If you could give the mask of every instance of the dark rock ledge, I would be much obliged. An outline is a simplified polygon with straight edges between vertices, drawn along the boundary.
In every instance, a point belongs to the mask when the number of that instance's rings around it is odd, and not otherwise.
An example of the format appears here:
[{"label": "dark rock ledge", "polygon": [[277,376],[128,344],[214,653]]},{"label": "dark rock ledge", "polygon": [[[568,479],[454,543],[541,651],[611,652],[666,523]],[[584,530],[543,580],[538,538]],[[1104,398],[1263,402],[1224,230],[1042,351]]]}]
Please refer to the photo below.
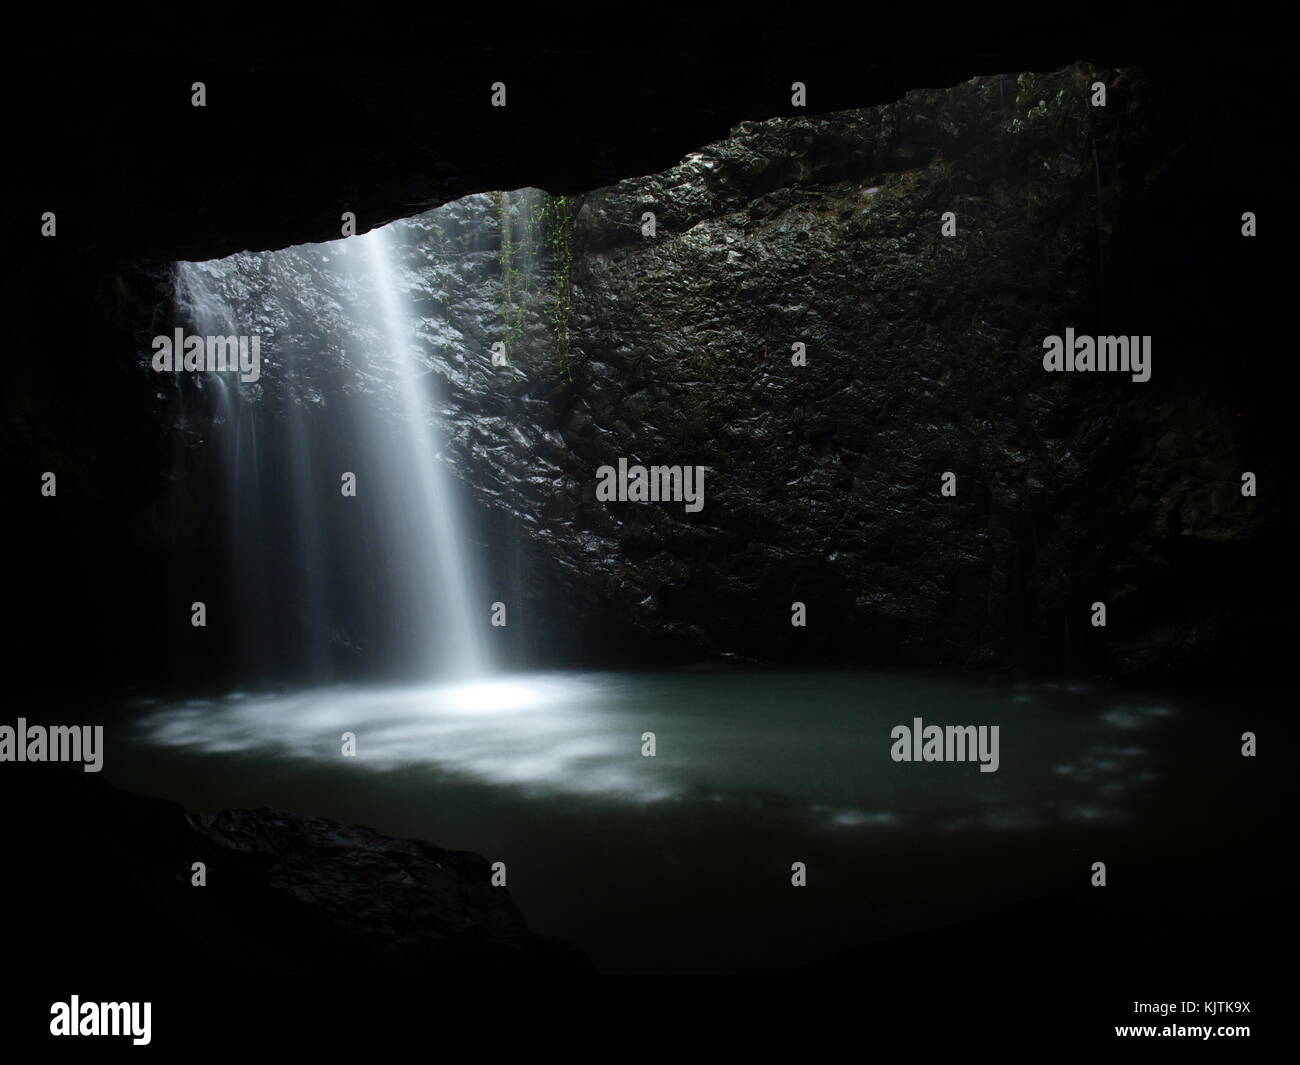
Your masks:
[{"label": "dark rock ledge", "polygon": [[[0,773],[11,859],[0,892],[6,914],[19,915],[11,957],[31,978],[28,992],[38,999],[49,992],[90,994],[98,986],[114,998],[159,998],[195,987],[289,985],[338,981],[352,985],[399,983],[412,991],[467,972],[499,974],[590,971],[585,956],[564,944],[532,933],[505,888],[491,887],[489,862],[477,854],[444,850],[422,841],[390,839],[370,829],[267,809],[187,815],[178,803],[121,792],[99,776],[44,766],[6,764]],[[207,864],[208,887],[191,887],[191,864],[199,860]]]},{"label": "dark rock ledge", "polygon": [[491,886],[490,862],[478,853],[445,850],[423,841],[391,838],[364,827],[262,808],[191,814],[187,818],[212,869],[220,870],[236,854],[240,889],[274,897],[273,908],[289,917],[286,930],[296,937],[306,931],[380,969],[422,974],[455,969],[560,969],[580,971],[588,967],[583,956],[562,943],[532,934],[505,888]]}]

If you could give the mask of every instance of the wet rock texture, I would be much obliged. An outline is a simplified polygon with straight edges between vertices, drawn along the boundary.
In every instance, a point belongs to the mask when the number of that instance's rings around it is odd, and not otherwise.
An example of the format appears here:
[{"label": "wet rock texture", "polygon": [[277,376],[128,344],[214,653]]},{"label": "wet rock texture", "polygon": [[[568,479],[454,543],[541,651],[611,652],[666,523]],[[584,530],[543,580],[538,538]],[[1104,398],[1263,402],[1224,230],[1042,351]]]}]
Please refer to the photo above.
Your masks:
[{"label": "wet rock texture", "polygon": [[[1248,602],[1292,566],[1282,546],[1295,520],[1268,385],[1233,354],[1268,350],[1272,261],[1242,240],[1234,186],[1214,198],[1235,205],[1207,228],[1198,167],[1234,166],[1239,182],[1266,181],[1234,139],[1253,135],[1144,74],[1077,66],[1053,74],[979,78],[950,90],[916,92],[884,108],[747,124],[668,171],[582,196],[572,232],[572,269],[553,261],[538,320],[547,334],[518,353],[521,378],[505,390],[477,364],[447,380],[465,414],[454,419],[464,478],[490,506],[505,507],[557,562],[577,602],[597,591],[652,634],[671,634],[699,653],[828,661],[881,660],[1161,673],[1259,663],[1288,624],[1285,603]],[[1042,339],[1070,325],[1080,333],[1153,334],[1153,380],[1136,384],[1126,374],[1045,374]],[[628,462],[705,465],[707,505],[696,515],[677,505],[596,502],[596,468]],[[1273,487],[1253,500],[1241,496],[1241,473],[1250,470]],[[808,605],[808,628],[789,625],[794,601]],[[1107,604],[1108,628],[1091,627],[1092,603]],[[1108,107],[1091,107],[1091,85],[1108,84]],[[943,472],[956,473],[956,498],[940,495]],[[943,212],[956,214],[957,236],[940,236]],[[806,344],[807,367],[791,365],[792,344]],[[644,212],[655,213],[656,236],[641,234]]]}]

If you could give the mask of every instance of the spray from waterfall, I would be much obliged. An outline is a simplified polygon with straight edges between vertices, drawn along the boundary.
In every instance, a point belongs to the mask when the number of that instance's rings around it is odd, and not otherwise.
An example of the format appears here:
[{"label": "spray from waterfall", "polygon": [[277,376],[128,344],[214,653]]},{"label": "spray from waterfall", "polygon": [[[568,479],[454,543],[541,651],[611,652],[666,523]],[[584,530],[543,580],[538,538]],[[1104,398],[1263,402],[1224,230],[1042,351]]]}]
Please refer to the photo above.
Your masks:
[{"label": "spray from waterfall", "polygon": [[374,296],[369,304],[371,324],[386,343],[387,353],[372,355],[372,365],[381,370],[384,357],[399,389],[403,419],[395,434],[395,447],[389,459],[399,475],[398,490],[386,499],[395,528],[405,529],[421,577],[418,592],[428,596],[427,617],[436,616],[440,622],[431,638],[430,657],[439,662],[443,675],[475,675],[487,672],[489,663],[482,635],[487,607],[476,611],[471,601],[470,576],[465,555],[456,498],[442,460],[440,435],[430,415],[426,383],[433,375],[425,372],[415,352],[414,317],[400,288],[393,265],[392,237],[386,228],[380,228],[351,239],[363,254]]},{"label": "spray from waterfall", "polygon": [[[423,678],[475,677],[491,670],[486,640],[490,604],[475,592],[474,560],[467,548],[455,477],[448,471],[436,415],[437,381],[418,348],[417,318],[405,288],[422,283],[402,257],[410,251],[399,224],[334,243],[263,253],[244,253],[216,262],[178,264],[177,300],[194,333],[225,336],[265,330],[266,372],[255,386],[228,375],[198,373],[178,389],[180,423],[206,424],[186,404],[204,403],[212,429],[204,451],[216,465],[213,518],[222,524],[226,609],[239,616],[231,650],[242,670],[295,662],[319,683],[334,679],[340,659]],[[356,475],[359,486],[354,498],[342,498],[339,485],[344,470]],[[330,293],[335,317],[321,318],[320,286]],[[319,382],[340,371],[350,375],[350,386],[332,376],[328,397]]]}]

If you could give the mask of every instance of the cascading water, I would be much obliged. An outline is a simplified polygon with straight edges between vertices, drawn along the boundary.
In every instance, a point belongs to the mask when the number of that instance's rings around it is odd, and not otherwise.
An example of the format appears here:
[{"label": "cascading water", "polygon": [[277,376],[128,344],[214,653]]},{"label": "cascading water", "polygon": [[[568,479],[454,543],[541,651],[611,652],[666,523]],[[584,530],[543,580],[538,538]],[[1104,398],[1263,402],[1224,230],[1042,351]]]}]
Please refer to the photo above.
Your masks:
[{"label": "cascading water", "polygon": [[[257,424],[249,391],[234,377],[212,372],[194,379],[196,387],[213,389],[216,398],[214,415],[221,472],[218,497],[224,516],[223,536],[231,548],[224,560],[233,610],[241,622],[235,648],[241,668],[261,672],[267,664],[261,652],[265,644],[250,631],[246,619],[262,617],[268,613],[266,573],[262,553],[243,550],[246,544],[263,542],[264,534]],[[214,263],[178,263],[176,303],[185,308],[196,332],[203,337],[239,335],[238,317],[221,285],[231,260]],[[178,419],[182,425],[187,421],[189,401],[180,393]]]},{"label": "cascading water", "polygon": [[450,490],[442,463],[437,431],[427,412],[420,367],[413,348],[413,319],[400,292],[393,268],[388,233],[382,227],[356,239],[347,261],[355,267],[360,259],[368,273],[375,297],[370,304],[372,321],[387,341],[388,365],[398,378],[404,420],[398,427],[399,450],[389,456],[399,490],[384,499],[393,527],[405,530],[411,552],[420,567],[420,587],[438,607],[443,622],[430,657],[437,656],[443,675],[477,675],[488,671],[488,658],[477,617],[486,618],[486,609],[476,613],[471,605],[470,586],[455,497]]},{"label": "cascading water", "polygon": [[[434,377],[420,358],[400,254],[410,248],[398,224],[334,243],[271,253],[243,253],[218,262],[179,264],[176,300],[199,335],[231,336],[261,331],[265,374],[255,386],[229,374],[207,373],[183,402],[178,422],[190,420],[185,405],[201,394],[211,411],[231,561],[226,580],[231,610],[240,617],[241,668],[264,666],[267,646],[287,646],[318,683],[333,678],[332,652],[354,645],[353,628],[366,625],[373,638],[364,650],[369,663],[398,663],[395,671],[427,677],[463,678],[486,674],[491,667],[485,640],[489,603],[475,604],[473,559],[467,556],[453,478],[448,474],[431,406]],[[291,599],[289,614],[298,619],[296,640],[268,628],[269,596]],[[322,290],[336,295],[334,321],[320,321],[321,306],[307,302]],[[333,376],[328,397],[319,382],[340,369],[329,362],[333,350],[351,382]],[[358,478],[355,498],[340,495],[340,476],[350,472]]]}]

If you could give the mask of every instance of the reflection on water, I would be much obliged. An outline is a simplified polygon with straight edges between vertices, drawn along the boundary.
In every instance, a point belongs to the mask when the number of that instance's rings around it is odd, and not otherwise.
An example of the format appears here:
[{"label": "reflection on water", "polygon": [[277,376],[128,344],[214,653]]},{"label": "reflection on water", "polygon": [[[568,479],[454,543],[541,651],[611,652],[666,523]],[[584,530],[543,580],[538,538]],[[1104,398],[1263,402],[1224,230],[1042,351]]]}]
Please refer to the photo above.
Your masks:
[{"label": "reflection on water", "polygon": [[[270,695],[238,694],[165,706],[141,702],[138,743],[225,756],[247,753],[357,773],[415,769],[533,796],[575,796],[626,804],[701,802],[793,814],[837,831],[933,830],[946,833],[1040,829],[1054,825],[1120,822],[1160,776],[1145,739],[1170,725],[1177,713],[1167,704],[1115,698],[1080,684],[996,685],[928,678],[853,673],[549,673],[503,675],[484,681],[397,688],[339,687]],[[983,775],[974,763],[894,763],[889,756],[891,728],[919,716],[928,724],[1000,726],[1002,753],[999,771]],[[356,758],[341,756],[343,733],[355,734]],[[645,733],[654,733],[655,757],[643,756]]]},{"label": "reflection on water", "polygon": [[[1288,716],[1290,693],[1185,692],[1174,698],[1089,685],[906,673],[677,671],[501,674],[483,683],[393,688],[339,688],[172,703],[140,701],[108,736],[107,769],[118,786],[181,801],[191,811],[266,805],[361,825],[507,861],[512,895],[537,931],[575,942],[605,972],[781,972],[853,946],[995,912],[1023,899],[1064,896],[1092,900],[1091,862],[1112,863],[1111,897],[1128,892],[1189,908],[1235,905],[1276,851],[1257,812],[1283,805],[1238,751],[1242,729]],[[999,726],[1000,769],[982,774],[978,763],[894,763],[890,729],[918,717],[927,724]],[[791,862],[807,863],[808,888],[791,888]],[[343,732],[356,733],[357,757],[341,757]],[[641,757],[645,732],[655,733],[656,757]]]}]

